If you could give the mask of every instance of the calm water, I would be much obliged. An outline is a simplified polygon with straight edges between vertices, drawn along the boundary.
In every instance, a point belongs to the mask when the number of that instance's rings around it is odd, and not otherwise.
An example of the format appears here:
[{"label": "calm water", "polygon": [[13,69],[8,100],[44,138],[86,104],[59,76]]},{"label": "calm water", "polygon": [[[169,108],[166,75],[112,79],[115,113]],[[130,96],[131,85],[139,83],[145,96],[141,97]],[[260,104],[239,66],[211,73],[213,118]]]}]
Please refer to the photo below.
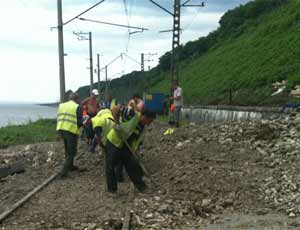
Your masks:
[{"label": "calm water", "polygon": [[0,127],[3,127],[8,125],[17,124],[25,124],[29,122],[29,121],[33,121],[37,120],[41,118],[56,118],[57,108],[54,107],[42,106],[31,104],[15,104],[17,103],[12,104],[0,103]]}]

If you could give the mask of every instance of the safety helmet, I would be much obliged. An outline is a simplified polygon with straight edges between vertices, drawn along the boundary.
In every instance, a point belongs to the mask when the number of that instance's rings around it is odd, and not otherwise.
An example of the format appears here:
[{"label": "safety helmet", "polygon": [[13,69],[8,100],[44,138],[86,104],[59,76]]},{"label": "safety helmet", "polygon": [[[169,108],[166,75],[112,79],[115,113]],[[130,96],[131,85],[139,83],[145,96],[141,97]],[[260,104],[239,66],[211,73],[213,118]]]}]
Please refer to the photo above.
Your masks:
[{"label": "safety helmet", "polygon": [[97,95],[95,96],[99,95],[99,93],[97,89],[93,89],[91,93],[94,95]]}]

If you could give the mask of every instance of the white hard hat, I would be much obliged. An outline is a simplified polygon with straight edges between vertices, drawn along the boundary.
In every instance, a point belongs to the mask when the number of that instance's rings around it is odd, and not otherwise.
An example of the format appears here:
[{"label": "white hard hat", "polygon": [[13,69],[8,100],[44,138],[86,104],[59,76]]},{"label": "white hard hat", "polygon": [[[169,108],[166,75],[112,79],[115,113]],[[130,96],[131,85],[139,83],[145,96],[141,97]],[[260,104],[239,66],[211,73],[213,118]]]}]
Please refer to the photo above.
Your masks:
[{"label": "white hard hat", "polygon": [[92,92],[92,94],[97,96],[98,94],[99,96],[99,93],[97,89],[93,89]]}]

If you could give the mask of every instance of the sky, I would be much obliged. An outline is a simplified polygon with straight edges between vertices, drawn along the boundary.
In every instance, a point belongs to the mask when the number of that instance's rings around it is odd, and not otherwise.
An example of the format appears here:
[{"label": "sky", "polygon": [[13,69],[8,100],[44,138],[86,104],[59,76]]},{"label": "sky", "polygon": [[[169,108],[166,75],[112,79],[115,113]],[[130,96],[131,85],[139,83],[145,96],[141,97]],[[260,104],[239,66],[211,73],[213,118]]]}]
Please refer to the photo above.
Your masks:
[{"label": "sky", "polygon": [[[74,32],[92,33],[93,61],[94,69],[96,69],[97,59],[97,53],[100,53],[100,69],[122,53],[124,54],[108,67],[108,79],[112,79],[141,68],[139,64],[141,53],[145,53],[145,69],[151,68],[157,65],[160,56],[171,49],[172,43],[172,32],[160,33],[159,31],[172,29],[173,18],[148,0],[105,0],[105,1],[81,17],[89,19],[146,28],[146,32],[129,34],[129,32],[135,32],[136,30],[83,21],[77,19],[64,26],[65,79],[66,89],[76,91],[79,87],[90,84],[89,59],[89,40],[78,40]],[[57,0],[11,0],[7,1],[1,0],[0,17],[1,34],[0,39],[0,58],[1,62],[0,69],[1,82],[0,87],[0,101],[45,103],[59,101],[59,77],[57,19]],[[181,44],[197,39],[217,29],[220,17],[228,10],[251,1],[249,0],[204,0],[206,7],[186,7],[181,9]],[[101,0],[62,0],[63,20],[65,22],[94,5]],[[173,13],[173,0],[154,0]],[[198,4],[203,0],[190,0],[189,4]],[[103,70],[99,75],[102,81],[105,77]],[[97,74],[94,72],[94,82],[97,81]]]}]

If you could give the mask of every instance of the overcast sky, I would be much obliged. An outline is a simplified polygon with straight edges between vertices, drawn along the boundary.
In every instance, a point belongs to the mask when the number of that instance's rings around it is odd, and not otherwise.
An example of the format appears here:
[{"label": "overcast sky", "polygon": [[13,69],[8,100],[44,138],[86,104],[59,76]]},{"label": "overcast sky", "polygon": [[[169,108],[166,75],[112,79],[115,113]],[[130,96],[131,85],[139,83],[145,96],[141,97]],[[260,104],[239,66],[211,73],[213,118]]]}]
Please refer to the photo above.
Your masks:
[{"label": "overcast sky", "polygon": [[[71,89],[75,91],[81,86],[89,84],[89,50],[88,41],[79,41],[72,31],[93,32],[93,46],[94,68],[96,68],[96,54],[100,53],[100,66],[104,66],[122,53],[126,53],[131,59],[124,56],[108,67],[108,78],[120,77],[122,73],[128,73],[134,70],[140,70],[140,66],[134,60],[140,61],[140,53],[158,53],[150,58],[146,54],[145,59],[154,60],[145,63],[145,68],[157,66],[159,56],[171,49],[172,33],[159,33],[160,30],[168,30],[172,28],[172,17],[154,5],[148,0],[107,0],[81,17],[96,20],[147,28],[149,30],[142,33],[135,33],[129,36],[128,28],[115,27],[101,24],[75,20],[64,27],[64,50],[67,55],[65,59],[66,90]],[[0,89],[0,101],[39,102],[54,102],[59,100],[59,79],[57,29],[50,29],[57,25],[57,9],[56,0],[1,0],[0,17],[1,34],[0,39],[0,58],[1,62],[0,71],[1,80]],[[219,26],[218,22],[221,16],[228,10],[245,3],[250,0],[206,0],[205,7],[193,8],[182,8],[181,26],[183,30],[181,36],[181,43],[184,44],[188,41],[197,39],[208,34]],[[98,0],[63,0],[63,21],[65,22],[100,1]],[[155,0],[160,4],[172,11],[173,0]],[[201,0],[191,0],[190,3],[196,4],[202,2]],[[104,80],[104,72],[101,72],[101,79]],[[98,76],[94,74],[94,82]],[[130,33],[136,31],[131,29]],[[126,2],[126,11],[124,2]]]}]

